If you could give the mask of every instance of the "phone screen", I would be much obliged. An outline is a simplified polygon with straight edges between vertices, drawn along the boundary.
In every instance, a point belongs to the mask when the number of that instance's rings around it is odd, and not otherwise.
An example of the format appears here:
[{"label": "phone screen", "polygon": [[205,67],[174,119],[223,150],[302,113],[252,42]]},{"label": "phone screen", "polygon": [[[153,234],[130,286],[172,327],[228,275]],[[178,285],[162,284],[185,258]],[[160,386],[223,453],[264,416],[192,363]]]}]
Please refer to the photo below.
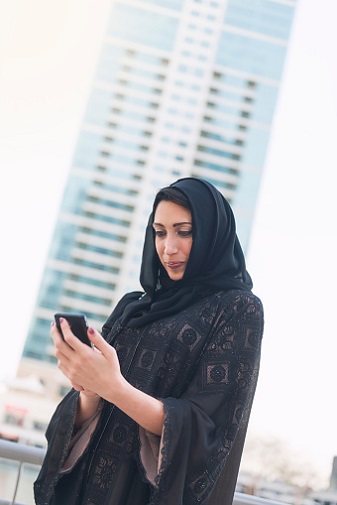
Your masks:
[{"label": "phone screen", "polygon": [[63,318],[67,320],[69,324],[74,335],[78,338],[84,343],[90,346],[92,345],[87,335],[87,330],[88,328],[85,315],[81,313],[69,313],[63,312],[65,313],[56,313],[54,316],[57,328],[63,338],[64,338],[61,329],[60,322],[60,318]]}]

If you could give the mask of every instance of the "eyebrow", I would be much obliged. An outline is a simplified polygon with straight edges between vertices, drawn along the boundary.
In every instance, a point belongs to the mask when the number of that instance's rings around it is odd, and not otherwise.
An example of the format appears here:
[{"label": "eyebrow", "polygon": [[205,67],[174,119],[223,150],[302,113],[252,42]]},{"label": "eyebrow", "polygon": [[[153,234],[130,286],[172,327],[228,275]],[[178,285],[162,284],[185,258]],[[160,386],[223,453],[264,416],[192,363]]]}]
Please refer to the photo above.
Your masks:
[{"label": "eyebrow", "polygon": [[[175,227],[183,225],[192,225],[192,222],[177,222],[179,223],[175,223],[174,222],[173,227]],[[160,223],[154,222],[153,225],[159,226],[164,228],[165,227],[164,225]]]}]

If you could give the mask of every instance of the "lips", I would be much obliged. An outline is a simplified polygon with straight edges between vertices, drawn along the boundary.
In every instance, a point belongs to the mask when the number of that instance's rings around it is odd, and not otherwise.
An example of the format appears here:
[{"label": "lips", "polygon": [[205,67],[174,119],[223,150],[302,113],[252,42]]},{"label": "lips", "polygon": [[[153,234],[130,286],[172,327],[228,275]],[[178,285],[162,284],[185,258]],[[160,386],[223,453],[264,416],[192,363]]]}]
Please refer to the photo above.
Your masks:
[{"label": "lips", "polygon": [[182,262],[167,262],[166,265],[168,268],[173,269],[177,269],[182,267],[186,263]]}]

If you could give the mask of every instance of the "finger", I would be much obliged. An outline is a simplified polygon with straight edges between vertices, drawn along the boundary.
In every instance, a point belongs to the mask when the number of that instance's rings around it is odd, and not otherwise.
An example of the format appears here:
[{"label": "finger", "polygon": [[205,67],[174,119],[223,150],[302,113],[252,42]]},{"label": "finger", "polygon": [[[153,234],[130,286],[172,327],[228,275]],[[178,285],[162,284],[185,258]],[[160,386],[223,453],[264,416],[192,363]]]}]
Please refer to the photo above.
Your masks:
[{"label": "finger", "polygon": [[75,382],[72,382],[71,384],[73,388],[77,391],[84,391],[84,388]]},{"label": "finger", "polygon": [[87,345],[82,343],[79,338],[78,338],[72,333],[71,328],[68,322],[65,318],[60,318],[60,324],[64,338],[65,341],[74,351],[78,352],[82,350],[89,349]]},{"label": "finger", "polygon": [[71,348],[62,335],[58,329],[56,324],[54,323],[56,322],[52,322],[51,325],[51,335],[54,342],[55,347],[65,352],[66,350]]},{"label": "finger", "polygon": [[52,337],[54,341],[54,343],[62,341],[64,341],[61,334],[58,329],[55,322],[51,322],[51,332],[50,332]]},{"label": "finger", "polygon": [[64,362],[65,358],[69,359],[74,351],[73,350],[71,346],[64,340],[59,331],[57,328],[56,324],[53,322],[51,325],[51,335],[54,343],[55,349],[55,356],[60,360]]},{"label": "finger", "polygon": [[89,327],[91,328],[88,328],[88,336],[93,345],[106,357],[111,355],[113,349],[110,344],[108,344],[98,331],[93,328]]},{"label": "finger", "polygon": [[70,363],[69,367],[66,365],[61,361],[58,362],[58,367],[61,372],[66,376],[74,388],[78,391],[82,391],[84,388],[81,384],[83,377],[83,376],[74,370]]},{"label": "finger", "polygon": [[58,365],[57,363],[58,368],[65,376],[69,380],[72,384],[72,382],[69,376],[70,374],[68,368],[61,362],[63,361],[58,360]]}]

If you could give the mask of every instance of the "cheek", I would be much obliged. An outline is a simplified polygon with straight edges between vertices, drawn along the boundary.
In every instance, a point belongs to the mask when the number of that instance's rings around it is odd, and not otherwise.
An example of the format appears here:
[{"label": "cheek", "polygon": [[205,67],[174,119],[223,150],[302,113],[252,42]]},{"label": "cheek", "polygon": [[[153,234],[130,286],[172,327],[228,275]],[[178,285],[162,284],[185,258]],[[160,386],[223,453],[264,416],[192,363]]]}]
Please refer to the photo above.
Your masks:
[{"label": "cheek", "polygon": [[162,254],[163,246],[162,248],[161,242],[157,239],[155,239],[155,248],[158,256],[160,257]]},{"label": "cheek", "polygon": [[192,246],[192,239],[191,239],[187,242],[189,243],[185,243],[184,251],[187,257],[188,256],[189,256],[191,252]]}]

